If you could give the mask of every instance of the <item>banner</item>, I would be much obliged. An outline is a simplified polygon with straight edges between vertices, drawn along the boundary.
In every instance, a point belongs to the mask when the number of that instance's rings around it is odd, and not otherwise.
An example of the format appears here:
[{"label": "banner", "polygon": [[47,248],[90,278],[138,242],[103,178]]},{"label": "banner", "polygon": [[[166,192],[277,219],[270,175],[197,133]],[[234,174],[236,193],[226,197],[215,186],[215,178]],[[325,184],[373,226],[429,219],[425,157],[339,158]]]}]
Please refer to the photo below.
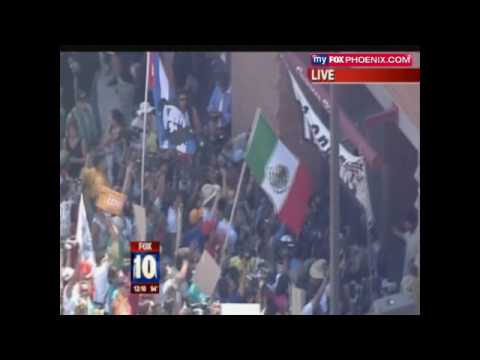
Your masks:
[{"label": "banner", "polygon": [[[149,90],[153,93],[154,107],[157,108],[161,100],[170,101],[173,97],[173,83],[169,78],[166,71],[161,57],[158,52],[150,52],[146,55],[150,57],[149,65],[148,84]],[[161,119],[161,115],[157,111],[156,118],[156,126],[158,138],[162,142],[165,138],[165,130]]]},{"label": "banner", "polygon": [[[374,219],[370,199],[365,162],[362,156],[357,156],[352,154],[341,144],[339,144],[340,177],[345,184],[353,193],[357,199],[362,205],[366,211],[367,223],[369,227],[373,224]],[[318,147],[320,151],[329,154],[331,144],[329,131],[320,118],[313,110],[313,109],[303,93],[294,77],[289,70],[289,75],[291,80],[296,99],[300,102],[302,108],[304,125],[304,133],[305,139],[311,141]]]},{"label": "banner", "polygon": [[166,149],[171,148],[183,153],[193,154],[195,151],[195,142],[192,137],[191,131],[191,123],[175,105],[164,105],[162,112],[162,122],[165,133],[165,140],[160,145],[161,148]]},{"label": "banner", "polygon": [[125,194],[117,192],[107,187],[103,186],[100,190],[100,193],[97,200],[96,206],[100,209],[111,214],[118,216],[122,215],[124,205],[127,198]]},{"label": "banner", "polygon": [[85,260],[91,262],[92,265],[95,264],[95,259],[92,241],[92,238],[89,227],[83,198],[83,194],[82,193],[79,206],[78,215],[76,234],[76,240],[79,244],[79,248],[80,260]]}]

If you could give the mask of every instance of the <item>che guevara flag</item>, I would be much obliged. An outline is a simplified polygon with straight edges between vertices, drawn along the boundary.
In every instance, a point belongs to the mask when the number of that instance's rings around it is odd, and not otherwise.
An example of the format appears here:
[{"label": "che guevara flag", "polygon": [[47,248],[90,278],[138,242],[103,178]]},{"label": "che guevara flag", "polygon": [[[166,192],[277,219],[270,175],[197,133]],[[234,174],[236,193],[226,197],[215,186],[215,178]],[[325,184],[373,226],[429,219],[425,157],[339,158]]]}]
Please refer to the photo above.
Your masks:
[{"label": "che guevara flag", "polygon": [[[172,78],[169,75],[166,70],[159,52],[148,52],[147,55],[149,58],[148,81],[148,89],[152,92],[154,101],[154,107],[158,110],[159,104],[162,99],[169,101],[173,99],[174,86]],[[161,112],[162,111],[157,111],[156,124],[158,138],[163,141],[165,137],[165,132],[162,120]]]},{"label": "che guevara flag", "polygon": [[[154,104],[156,111],[156,122],[157,136],[159,140],[159,144],[162,149],[175,149],[182,153],[193,154],[197,148],[194,139],[188,139],[179,143],[172,137],[172,133],[179,135],[182,131],[177,130],[190,128],[191,124],[185,118],[178,108],[170,102],[175,98],[175,87],[173,74],[169,72],[163,62],[161,55],[157,52],[148,52],[149,59],[148,82],[148,89],[152,92]],[[160,106],[161,100],[164,100],[169,103]]]},{"label": "che guevara flag", "polygon": [[281,221],[295,234],[299,234],[303,225],[308,209],[308,204],[313,188],[312,178],[307,168],[285,145],[276,135],[261,112],[257,111],[257,120],[250,138],[245,160],[253,176],[269,197],[273,203],[275,211]]}]

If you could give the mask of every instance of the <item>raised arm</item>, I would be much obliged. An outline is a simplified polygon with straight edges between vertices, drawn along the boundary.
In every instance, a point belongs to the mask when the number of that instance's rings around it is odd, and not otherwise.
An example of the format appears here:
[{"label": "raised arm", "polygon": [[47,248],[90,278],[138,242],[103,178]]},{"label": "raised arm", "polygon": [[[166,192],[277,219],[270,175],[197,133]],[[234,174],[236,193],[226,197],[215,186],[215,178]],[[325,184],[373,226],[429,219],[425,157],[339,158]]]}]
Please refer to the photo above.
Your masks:
[{"label": "raised arm", "polygon": [[320,305],[320,300],[325,292],[327,286],[329,281],[328,280],[328,275],[327,275],[319,289],[314,296],[311,301],[313,309],[313,312],[315,315],[316,311]]},{"label": "raised arm", "polygon": [[221,192],[217,190],[213,206],[212,207],[212,216],[214,217],[218,216],[217,215],[218,202],[221,196]]}]

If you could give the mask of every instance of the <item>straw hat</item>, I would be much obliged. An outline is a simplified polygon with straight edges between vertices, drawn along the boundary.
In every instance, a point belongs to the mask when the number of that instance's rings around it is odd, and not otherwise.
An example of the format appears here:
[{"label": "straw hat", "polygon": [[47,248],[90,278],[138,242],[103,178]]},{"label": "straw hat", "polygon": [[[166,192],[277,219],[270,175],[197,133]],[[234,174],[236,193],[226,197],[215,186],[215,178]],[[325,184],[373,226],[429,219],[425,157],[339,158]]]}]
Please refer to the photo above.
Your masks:
[{"label": "straw hat", "polygon": [[150,105],[148,101],[146,102],[142,102],[140,105],[138,110],[137,111],[137,115],[143,115],[144,113],[148,113],[147,114],[156,109]]},{"label": "straw hat", "polygon": [[201,190],[201,198],[203,199],[202,206],[205,206],[209,201],[213,199],[220,190],[220,185],[204,184]]},{"label": "straw hat", "polygon": [[323,259],[319,259],[312,264],[310,268],[309,274],[312,279],[322,280],[325,279],[326,275],[327,262]]}]

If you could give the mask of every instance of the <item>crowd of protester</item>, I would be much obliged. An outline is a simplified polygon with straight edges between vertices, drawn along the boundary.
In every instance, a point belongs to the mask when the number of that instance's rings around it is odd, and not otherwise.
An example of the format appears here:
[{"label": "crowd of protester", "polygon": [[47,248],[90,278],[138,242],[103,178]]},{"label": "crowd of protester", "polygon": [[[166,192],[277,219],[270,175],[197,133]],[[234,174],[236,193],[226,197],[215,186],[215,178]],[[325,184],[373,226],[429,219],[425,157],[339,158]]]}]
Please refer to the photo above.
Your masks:
[{"label": "crowd of protester", "polygon": [[[296,237],[275,216],[271,202],[247,171],[239,196],[233,222],[229,222],[248,136],[247,132],[232,138],[232,101],[229,80],[229,58],[222,53],[178,53],[174,57],[175,98],[171,100],[189,120],[196,146],[194,154],[181,153],[173,149],[162,149],[159,143],[154,105],[151,99],[145,103],[143,98],[145,54],[127,53],[62,53],[60,124],[60,247],[61,251],[60,304],[62,314],[183,314],[219,314],[220,303],[259,303],[263,314],[292,314],[291,287],[305,290],[306,297],[300,312],[306,315],[329,314],[330,303],[328,225],[328,198],[325,193],[317,193],[311,198],[309,215],[301,233]],[[358,242],[348,225],[341,230],[342,248],[340,255],[340,308],[342,314],[364,314],[368,312],[374,299],[399,290],[400,284],[389,282],[382,273],[379,241],[373,232],[371,249]],[[143,118],[147,112],[144,206],[146,211],[146,241],[160,241],[161,249],[159,295],[138,295],[130,293],[130,242],[138,240],[132,204],[141,204],[141,166]],[[204,249],[221,265],[221,275],[213,295],[204,294],[192,280],[198,262]],[[75,236],[80,196],[83,194],[96,259],[94,264],[81,261]],[[113,216],[97,208],[95,202],[103,185],[128,196],[121,216]],[[117,106],[106,112],[101,87],[103,80],[105,87],[128,89],[118,91]],[[417,270],[412,260],[407,265],[409,277],[401,286],[413,293]],[[181,236],[176,236],[181,222]]]}]

